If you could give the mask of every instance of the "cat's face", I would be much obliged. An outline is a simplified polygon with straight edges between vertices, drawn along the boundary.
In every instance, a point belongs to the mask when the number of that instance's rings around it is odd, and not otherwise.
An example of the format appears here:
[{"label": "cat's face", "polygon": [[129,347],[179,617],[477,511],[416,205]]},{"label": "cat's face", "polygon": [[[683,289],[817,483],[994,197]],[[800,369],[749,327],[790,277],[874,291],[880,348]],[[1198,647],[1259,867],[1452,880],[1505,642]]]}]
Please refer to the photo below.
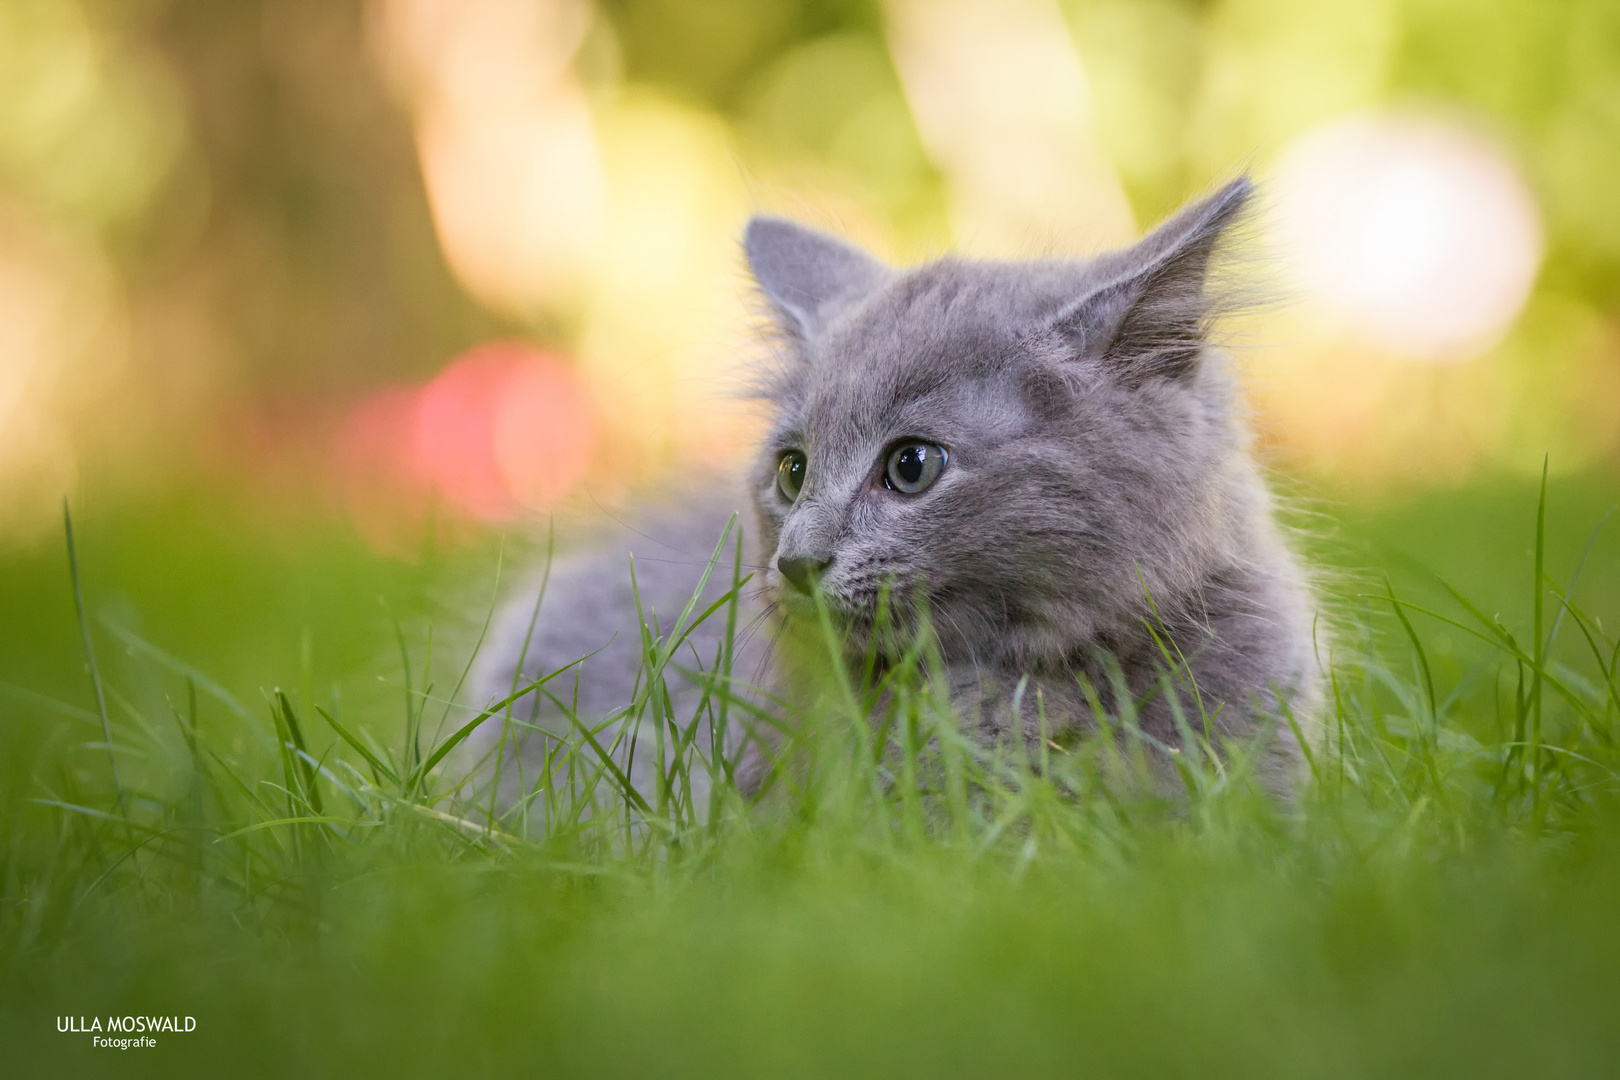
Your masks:
[{"label": "cat's face", "polygon": [[1147,591],[1174,590],[1202,565],[1200,518],[1223,511],[1210,503],[1208,475],[1231,453],[1232,427],[1220,379],[1202,359],[1203,281],[1209,246],[1248,191],[1242,182],[1172,221],[1133,251],[1084,263],[995,264],[946,261],[895,273],[829,238],[781,221],[756,220],[747,245],[756,275],[782,321],[787,354],[769,392],[777,414],[751,474],[770,583],[787,610],[808,610],[813,587],[861,638],[885,592],[902,613],[923,600],[947,656],[1052,659],[1145,608]]}]

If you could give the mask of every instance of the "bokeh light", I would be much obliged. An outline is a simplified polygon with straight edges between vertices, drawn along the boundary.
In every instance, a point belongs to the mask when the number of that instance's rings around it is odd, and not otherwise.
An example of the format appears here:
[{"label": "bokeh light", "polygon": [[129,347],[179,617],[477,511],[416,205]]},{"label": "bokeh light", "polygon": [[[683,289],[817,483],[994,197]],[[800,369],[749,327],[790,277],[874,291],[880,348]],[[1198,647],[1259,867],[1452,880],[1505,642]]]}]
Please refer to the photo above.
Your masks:
[{"label": "bokeh light", "polygon": [[520,316],[575,296],[602,240],[605,191],[592,120],[582,88],[569,65],[590,20],[590,7],[580,0],[391,0],[381,7],[385,49],[413,114],[422,170],[438,236],[452,268],[465,286],[485,303]]},{"label": "bokeh light", "polygon": [[335,441],[342,500],[362,529],[380,548],[393,549],[418,526],[429,507],[474,520],[502,522],[554,507],[585,474],[595,446],[596,423],[591,402],[571,367],[559,358],[520,341],[483,344],[459,357],[424,387],[390,387],[371,394],[348,412]]},{"label": "bokeh light", "polygon": [[1285,266],[1308,297],[1344,321],[1349,329],[1398,352],[1433,359],[1467,359],[1486,351],[1514,323],[1530,293],[1542,254],[1540,218],[1534,197],[1504,153],[1457,124],[1400,118],[1354,117],[1310,130],[1287,149],[1275,170],[1273,193],[1277,236]]},{"label": "bokeh light", "polygon": [[992,255],[1032,255],[1058,250],[1085,251],[1128,240],[1135,233],[1131,206],[1099,142],[1093,115],[1095,101],[1060,9],[1050,0],[888,0],[886,5],[895,60],[925,144],[952,183],[953,227],[958,244],[973,252]]}]

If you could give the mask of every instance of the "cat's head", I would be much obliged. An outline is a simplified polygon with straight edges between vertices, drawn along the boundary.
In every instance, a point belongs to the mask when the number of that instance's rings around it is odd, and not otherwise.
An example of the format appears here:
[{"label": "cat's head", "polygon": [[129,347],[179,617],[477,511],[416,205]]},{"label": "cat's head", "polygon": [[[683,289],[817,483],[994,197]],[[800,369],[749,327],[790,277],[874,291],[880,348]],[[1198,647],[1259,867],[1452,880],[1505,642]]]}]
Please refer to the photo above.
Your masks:
[{"label": "cat's head", "polygon": [[779,329],[779,354],[764,387],[775,418],[751,474],[769,583],[787,607],[804,609],[814,586],[858,633],[867,626],[886,587],[902,609],[922,595],[947,656],[1053,660],[1147,612],[1147,596],[1183,595],[1209,571],[1242,514],[1226,474],[1244,468],[1225,380],[1205,343],[1214,304],[1207,280],[1215,245],[1251,197],[1251,184],[1241,179],[1172,217],[1132,248],[1088,260],[1002,263],[948,259],[895,270],[836,239],[782,219],[755,217],[745,233],[746,255]]}]

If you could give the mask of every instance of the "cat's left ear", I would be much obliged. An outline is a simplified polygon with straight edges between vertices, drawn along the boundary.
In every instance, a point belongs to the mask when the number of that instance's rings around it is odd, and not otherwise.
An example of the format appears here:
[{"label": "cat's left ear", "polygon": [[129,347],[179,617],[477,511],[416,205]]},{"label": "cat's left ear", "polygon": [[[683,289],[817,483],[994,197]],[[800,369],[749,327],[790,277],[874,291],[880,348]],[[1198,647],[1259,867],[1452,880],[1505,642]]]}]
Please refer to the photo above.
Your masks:
[{"label": "cat's left ear", "polygon": [[870,293],[890,274],[887,267],[858,249],[824,233],[781,218],[757,215],[748,222],[744,237],[744,247],[752,272],[777,314],[784,330],[803,341],[814,337],[848,304]]},{"label": "cat's left ear", "polygon": [[1205,199],[1184,208],[1131,248],[1102,260],[1106,272],[1102,283],[1062,312],[1052,325],[1081,355],[1098,358],[1128,385],[1138,385],[1151,378],[1185,379],[1196,371],[1213,307],[1206,288],[1212,254],[1223,233],[1239,217],[1253,196],[1253,184],[1246,178],[1239,178]]}]

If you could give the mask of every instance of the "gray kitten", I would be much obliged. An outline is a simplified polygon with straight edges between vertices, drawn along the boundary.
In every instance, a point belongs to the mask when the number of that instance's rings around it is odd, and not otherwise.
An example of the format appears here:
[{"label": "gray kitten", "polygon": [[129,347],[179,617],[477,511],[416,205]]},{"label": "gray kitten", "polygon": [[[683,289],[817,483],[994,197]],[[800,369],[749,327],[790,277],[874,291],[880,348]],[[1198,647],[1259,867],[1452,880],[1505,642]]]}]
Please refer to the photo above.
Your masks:
[{"label": "gray kitten", "polygon": [[[779,330],[775,360],[761,386],[775,419],[752,468],[750,485],[765,598],[778,626],[814,617],[813,589],[847,630],[852,659],[869,646],[880,596],[887,595],[900,625],[916,626],[925,608],[962,722],[983,742],[1038,738],[1037,697],[1044,702],[1049,737],[1095,726],[1089,692],[1116,714],[1129,692],[1140,729],[1167,748],[1182,743],[1176,709],[1194,731],[1210,726],[1217,741],[1265,736],[1260,778],[1272,790],[1287,790],[1297,772],[1299,749],[1290,725],[1277,719],[1279,697],[1303,725],[1321,698],[1312,647],[1313,597],[1282,537],[1240,419],[1231,378],[1207,334],[1219,300],[1207,279],[1218,242],[1251,198],[1251,183],[1239,180],[1177,214],[1130,249],[1090,259],[1005,263],[945,259],[898,271],[831,237],[785,220],[758,216],[746,228],[745,253]],[[614,584],[606,569],[570,579],[546,604],[600,611]],[[602,642],[567,641],[573,655],[555,653],[549,639],[530,664],[544,671]],[[688,543],[683,552],[688,583],[708,551]],[[634,633],[634,612],[617,609],[623,636]],[[629,692],[624,671],[616,671],[614,692]],[[722,517],[709,514],[710,535],[718,536]]]}]

